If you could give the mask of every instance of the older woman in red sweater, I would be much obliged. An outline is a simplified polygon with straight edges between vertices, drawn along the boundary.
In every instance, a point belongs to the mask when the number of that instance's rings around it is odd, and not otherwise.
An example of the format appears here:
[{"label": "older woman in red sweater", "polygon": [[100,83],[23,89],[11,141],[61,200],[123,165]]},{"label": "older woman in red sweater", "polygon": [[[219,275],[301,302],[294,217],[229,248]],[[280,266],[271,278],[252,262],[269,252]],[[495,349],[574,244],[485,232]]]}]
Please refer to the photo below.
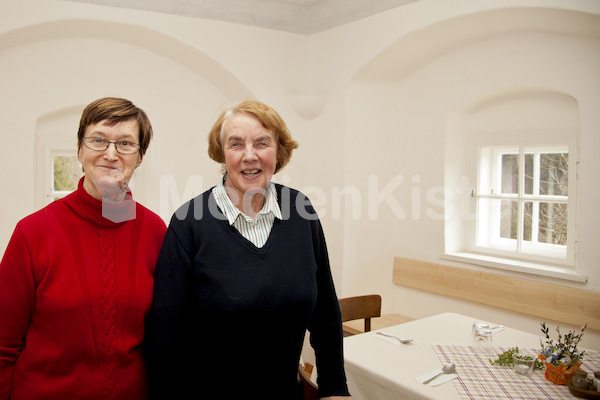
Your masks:
[{"label": "older woman in red sweater", "polygon": [[23,219],[17,225],[0,264],[0,400],[41,399],[146,399],[148,394],[141,345],[144,329],[144,317],[151,304],[154,268],[166,228],[164,223],[157,215],[133,201],[127,184],[135,170],[141,163],[152,136],[152,128],[146,114],[128,100],[116,98],[104,98],[93,102],[83,111],[78,132],[78,154],[84,173],[76,191],[62,199]]}]

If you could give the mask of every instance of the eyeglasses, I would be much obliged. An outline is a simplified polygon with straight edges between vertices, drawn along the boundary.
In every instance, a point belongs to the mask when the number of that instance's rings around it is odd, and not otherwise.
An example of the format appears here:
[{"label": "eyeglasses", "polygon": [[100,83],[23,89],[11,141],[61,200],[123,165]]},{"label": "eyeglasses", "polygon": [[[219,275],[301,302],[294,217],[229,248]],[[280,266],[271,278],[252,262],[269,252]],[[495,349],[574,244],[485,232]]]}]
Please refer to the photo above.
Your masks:
[{"label": "eyeglasses", "polygon": [[120,141],[110,141],[104,138],[98,137],[87,137],[83,139],[84,145],[88,148],[95,151],[105,151],[110,144],[114,144],[115,148],[118,153],[125,154],[134,154],[139,151],[140,145],[136,143],[129,141],[124,140]]}]

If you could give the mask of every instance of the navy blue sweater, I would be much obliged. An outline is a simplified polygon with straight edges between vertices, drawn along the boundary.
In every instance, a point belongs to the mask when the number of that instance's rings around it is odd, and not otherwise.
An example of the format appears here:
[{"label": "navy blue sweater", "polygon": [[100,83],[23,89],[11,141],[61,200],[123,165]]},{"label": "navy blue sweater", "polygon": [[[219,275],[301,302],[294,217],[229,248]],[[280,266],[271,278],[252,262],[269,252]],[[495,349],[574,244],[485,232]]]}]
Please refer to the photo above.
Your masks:
[{"label": "navy blue sweater", "polygon": [[185,204],[174,215],[166,234],[156,267],[153,303],[146,320],[145,350],[152,399],[199,398],[216,394],[225,399],[239,397],[286,400],[295,398],[298,362],[306,329],[311,332],[311,343],[316,352],[321,396],[348,395],[343,364],[341,317],[331,274],[325,240],[320,223],[309,201],[302,193],[284,186],[276,185],[283,220],[276,219],[267,242],[262,248],[257,248],[229,224],[216,205],[211,189]]}]

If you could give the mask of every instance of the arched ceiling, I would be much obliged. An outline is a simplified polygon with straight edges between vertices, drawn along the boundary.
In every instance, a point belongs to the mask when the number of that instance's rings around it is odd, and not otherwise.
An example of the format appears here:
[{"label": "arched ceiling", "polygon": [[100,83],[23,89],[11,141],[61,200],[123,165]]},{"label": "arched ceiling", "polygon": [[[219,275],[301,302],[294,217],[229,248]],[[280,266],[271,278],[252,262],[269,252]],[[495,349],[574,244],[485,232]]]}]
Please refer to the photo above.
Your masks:
[{"label": "arched ceiling", "polygon": [[35,41],[83,37],[103,39],[128,44],[142,48],[165,57],[182,65],[216,85],[224,93],[231,98],[246,97],[251,95],[247,88],[227,70],[211,57],[180,41],[156,31],[135,25],[117,22],[110,22],[94,20],[60,20],[62,21],[47,22],[19,29],[0,35],[0,51],[6,48],[22,45]]},{"label": "arched ceiling", "polygon": [[600,16],[569,10],[549,8],[507,8],[479,12],[445,20],[403,36],[359,70],[352,79],[383,82],[399,80],[426,64],[444,55],[452,52],[464,46],[503,35],[522,32],[536,32],[563,35],[585,36],[600,39]]}]

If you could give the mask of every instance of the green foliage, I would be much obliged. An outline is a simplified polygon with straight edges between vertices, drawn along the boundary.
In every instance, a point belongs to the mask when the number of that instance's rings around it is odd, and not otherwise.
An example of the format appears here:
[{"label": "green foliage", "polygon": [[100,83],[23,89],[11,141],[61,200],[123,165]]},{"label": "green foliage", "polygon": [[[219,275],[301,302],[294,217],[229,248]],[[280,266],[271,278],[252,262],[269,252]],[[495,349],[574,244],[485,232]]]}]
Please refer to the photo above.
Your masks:
[{"label": "green foliage", "polygon": [[[507,366],[512,367],[514,364],[513,355],[519,353],[519,347],[514,347],[502,353],[497,355],[499,357],[495,360],[489,359],[490,364],[494,365]],[[536,359],[534,369],[542,369],[544,366],[540,360]],[[535,357],[531,357],[532,360]]]}]

